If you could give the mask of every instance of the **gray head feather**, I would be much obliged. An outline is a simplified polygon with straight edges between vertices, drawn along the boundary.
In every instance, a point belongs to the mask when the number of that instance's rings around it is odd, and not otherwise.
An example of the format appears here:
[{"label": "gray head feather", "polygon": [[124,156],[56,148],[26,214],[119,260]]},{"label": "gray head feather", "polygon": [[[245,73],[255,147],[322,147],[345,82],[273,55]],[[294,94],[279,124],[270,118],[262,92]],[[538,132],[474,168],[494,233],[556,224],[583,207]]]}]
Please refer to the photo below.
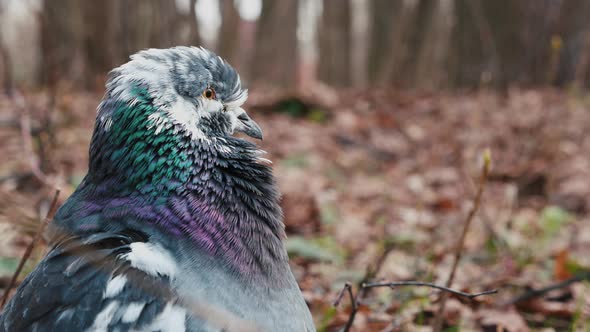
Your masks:
[{"label": "gray head feather", "polygon": [[[222,113],[228,125],[230,136],[235,131],[240,131],[257,138],[261,138],[261,131],[257,124],[249,118],[241,107],[247,98],[247,90],[243,89],[238,73],[225,61],[214,53],[203,48],[191,47],[176,47],[168,49],[148,49],[132,56],[130,61],[111,71],[106,86],[107,91],[105,101],[115,100],[131,105],[137,104],[138,88],[145,89],[152,100],[153,112],[150,116],[150,125],[158,135],[165,127],[180,125],[184,132],[199,140],[211,141],[206,132],[215,132],[215,130],[204,130],[201,119]],[[99,122],[109,122],[108,114],[101,114],[104,103],[99,106]],[[204,93],[205,89],[213,89],[215,98],[205,98]]]}]

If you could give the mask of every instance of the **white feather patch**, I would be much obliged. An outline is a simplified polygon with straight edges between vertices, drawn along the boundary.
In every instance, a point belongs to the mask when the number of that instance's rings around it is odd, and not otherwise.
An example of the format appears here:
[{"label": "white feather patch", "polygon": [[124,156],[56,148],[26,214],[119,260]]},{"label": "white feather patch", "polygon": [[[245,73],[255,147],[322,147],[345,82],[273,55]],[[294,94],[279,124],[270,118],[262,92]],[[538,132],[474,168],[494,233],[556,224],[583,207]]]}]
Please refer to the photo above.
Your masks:
[{"label": "white feather patch", "polygon": [[109,298],[113,297],[117,295],[121,292],[125,285],[127,281],[127,280],[126,276],[122,275],[118,275],[110,280],[107,284],[104,295],[104,298]]},{"label": "white feather patch", "polygon": [[[226,105],[229,109],[241,107],[246,101],[248,97],[248,90],[241,90],[237,96],[235,96],[235,100],[230,101],[225,103],[227,104]],[[239,77],[238,80],[236,84],[240,84]]]},{"label": "white feather patch", "polygon": [[169,115],[173,122],[181,125],[190,135],[193,140],[209,140],[204,134],[198,127],[200,116],[198,111],[197,113],[196,107],[185,99],[180,96],[177,101],[166,111]]},{"label": "white feather patch", "polygon": [[132,266],[154,276],[167,276],[173,279],[176,274],[177,270],[176,262],[168,251],[162,247],[156,244],[141,242],[135,242],[130,244],[131,251],[121,256],[123,257],[121,258],[129,260]]},{"label": "white feather patch", "polygon": [[129,304],[125,310],[125,312],[120,320],[124,323],[131,323],[136,321],[139,317],[142,312],[144,307],[145,307],[145,303],[135,302]]},{"label": "white feather patch", "polygon": [[181,332],[186,330],[185,322],[186,318],[186,310],[178,306],[168,303],[160,315],[159,314],[146,330],[152,331],[173,332],[177,331]]},{"label": "white feather patch", "polygon": [[262,157],[262,156],[267,154],[267,151],[259,149],[258,149],[253,152],[253,153],[256,158],[257,161],[261,163],[272,164],[272,161],[266,158]]},{"label": "white feather patch", "polygon": [[119,306],[119,301],[113,301],[106,306],[96,317],[94,321],[92,326],[87,330],[89,331],[98,332],[107,331],[108,327],[111,322],[113,317]]},{"label": "white feather patch", "polygon": [[226,153],[230,153],[231,151],[230,147],[227,146],[222,144],[218,144],[220,145],[217,145],[217,149],[221,152]]}]

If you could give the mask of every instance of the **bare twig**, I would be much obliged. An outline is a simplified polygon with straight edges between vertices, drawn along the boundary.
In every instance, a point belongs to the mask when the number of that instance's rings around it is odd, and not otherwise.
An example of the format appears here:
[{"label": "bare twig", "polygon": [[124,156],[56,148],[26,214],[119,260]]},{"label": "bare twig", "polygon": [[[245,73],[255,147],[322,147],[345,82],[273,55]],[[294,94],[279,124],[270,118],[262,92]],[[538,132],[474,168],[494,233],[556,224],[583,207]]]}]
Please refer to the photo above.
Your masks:
[{"label": "bare twig", "polygon": [[537,297],[540,297],[554,290],[561,289],[580,281],[590,280],[590,272],[584,272],[562,281],[555,284],[550,285],[546,287],[538,289],[534,289],[524,293],[502,304],[503,305],[509,305],[527,301]]},{"label": "bare twig", "polygon": [[370,280],[376,277],[390,252],[394,249],[394,245],[391,241],[385,240],[380,253],[373,264],[369,264],[366,269],[363,277],[359,282],[357,286],[359,290],[355,296],[353,296],[352,285],[351,283],[347,282],[334,305],[338,306],[343,296],[344,292],[348,292],[352,306],[352,310],[346,325],[343,331],[348,331],[352,326],[355,319],[359,304],[367,294],[370,287],[365,287],[365,284]]},{"label": "bare twig", "polygon": [[[416,281],[389,282],[373,283],[366,283],[370,278],[374,278],[378,272],[386,257],[393,247],[386,245],[382,253],[375,263],[375,266],[370,266],[367,270],[361,282],[359,283],[356,295],[353,295],[352,284],[346,283],[333,305],[338,306],[342,300],[345,293],[349,293],[352,309],[348,320],[342,331],[346,332],[351,329],[359,308],[359,303],[368,290],[379,287],[388,287],[392,288],[406,286],[430,287],[443,291],[441,298],[441,306],[437,315],[437,321],[444,310],[444,303],[448,294],[453,294],[470,299],[485,295],[498,293],[496,289],[472,294],[451,289],[450,287],[453,281],[462,253],[467,232],[474,217],[479,208],[483,191],[486,184],[491,162],[490,154],[487,150],[484,154],[484,162],[478,188],[474,200],[473,205],[466,218],[460,239],[455,252],[455,257],[449,278],[445,286]],[[442,327],[442,318],[440,324]],[[438,324],[435,320],[435,324]]]},{"label": "bare twig", "polygon": [[3,295],[2,301],[0,305],[0,308],[4,307],[9,297],[9,294],[20,274],[24,265],[30,256],[33,249],[42,236],[45,229],[47,225],[51,222],[57,210],[57,204],[60,192],[61,190],[57,189],[52,200],[49,211],[44,219],[40,224],[38,229],[36,233],[26,249]]},{"label": "bare twig", "polygon": [[[472,207],[465,220],[460,238],[455,250],[455,254],[450,274],[444,287],[450,288],[454,280],[457,269],[463,253],[465,239],[473,219],[480,206],[482,194],[486,184],[489,173],[491,161],[491,155],[489,150],[486,150],[483,155],[483,164],[478,187],[473,203]],[[442,328],[443,318],[448,292],[446,292],[441,295],[440,304],[436,317],[433,324],[433,332],[440,332]]]},{"label": "bare twig", "polygon": [[334,302],[333,304],[336,308],[340,303],[345,293],[348,293],[353,307],[353,309],[356,305],[353,294],[352,290],[352,286],[350,282],[346,282],[343,288],[340,292],[337,298]]},{"label": "bare twig", "polygon": [[[361,279],[361,283],[358,285],[361,285],[366,282],[375,278],[379,273],[388,256],[395,247],[395,243],[388,239],[384,239],[380,250],[379,254],[373,263],[368,265],[367,269],[366,269],[364,277]],[[385,233],[385,229],[383,228],[383,232]]]},{"label": "bare twig", "polygon": [[470,299],[473,299],[480,296],[494,294],[498,293],[498,289],[489,290],[477,293],[468,293],[459,291],[446,287],[438,285],[431,283],[415,281],[403,281],[399,282],[394,282],[372,283],[364,284],[364,288],[387,287],[393,288],[409,286],[428,287],[441,290],[446,292],[452,294]]},{"label": "bare twig", "polygon": [[343,297],[344,293],[348,293],[350,299],[351,305],[351,309],[352,309],[347,322],[344,328],[343,327],[343,332],[349,331],[353,324],[356,317],[356,314],[358,311],[360,300],[364,294],[364,288],[362,283],[359,288],[355,296],[353,292],[351,282],[346,282],[344,287],[340,292],[338,297],[334,303],[334,306],[337,307],[340,303]]},{"label": "bare twig", "polygon": [[398,282],[387,282],[363,283],[360,287],[355,297],[353,293],[351,284],[347,282],[334,302],[334,306],[338,306],[341,302],[345,293],[349,294],[352,309],[346,324],[342,331],[344,332],[348,332],[351,328],[359,308],[358,304],[358,299],[365,290],[373,288],[384,287],[391,288],[413,286],[424,287],[428,287],[436,289],[472,300],[480,296],[494,294],[498,292],[496,289],[475,293],[467,293],[431,283],[415,281],[402,281]]}]

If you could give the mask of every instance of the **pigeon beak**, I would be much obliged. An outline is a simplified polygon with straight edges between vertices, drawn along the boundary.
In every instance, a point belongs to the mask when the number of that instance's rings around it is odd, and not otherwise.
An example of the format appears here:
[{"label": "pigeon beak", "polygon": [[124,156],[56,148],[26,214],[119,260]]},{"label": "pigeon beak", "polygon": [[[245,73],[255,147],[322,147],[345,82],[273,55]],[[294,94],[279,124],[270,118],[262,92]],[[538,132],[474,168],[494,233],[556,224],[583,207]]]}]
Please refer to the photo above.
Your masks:
[{"label": "pigeon beak", "polygon": [[236,126],[235,131],[243,133],[253,138],[263,140],[263,135],[262,130],[258,124],[250,118],[246,112],[241,108],[238,109],[238,114],[237,118],[238,122]]}]

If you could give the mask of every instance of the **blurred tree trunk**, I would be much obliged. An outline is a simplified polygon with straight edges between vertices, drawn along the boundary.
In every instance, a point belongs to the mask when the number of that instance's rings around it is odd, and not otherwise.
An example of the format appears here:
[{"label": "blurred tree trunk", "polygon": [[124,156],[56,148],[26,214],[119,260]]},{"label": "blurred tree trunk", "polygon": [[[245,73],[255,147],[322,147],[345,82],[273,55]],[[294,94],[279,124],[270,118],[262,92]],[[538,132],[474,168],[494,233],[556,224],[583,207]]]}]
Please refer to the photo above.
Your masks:
[{"label": "blurred tree trunk", "polygon": [[220,0],[221,15],[222,21],[218,39],[218,47],[217,53],[234,66],[237,61],[237,48],[239,44],[240,31],[239,30],[241,18],[233,0]]},{"label": "blurred tree trunk", "polygon": [[481,83],[485,84],[491,82],[493,73],[497,72],[498,60],[499,62],[496,44],[490,23],[484,15],[481,0],[456,0],[455,23],[451,44],[452,52],[450,68],[451,72],[451,76],[450,81],[453,86],[477,86]]},{"label": "blurred tree trunk", "polygon": [[559,31],[562,41],[562,45],[559,60],[559,65],[555,82],[559,86],[564,86],[568,83],[576,81],[579,86],[589,79],[588,63],[590,60],[590,22],[587,14],[590,9],[590,2],[583,0],[563,0],[563,4],[559,20]]},{"label": "blurred tree trunk", "polygon": [[[562,0],[483,1],[479,0],[403,0],[399,1],[375,0],[371,3],[372,29],[368,71],[371,82],[377,86],[390,83],[415,87],[460,86],[478,86],[485,83],[506,88],[510,83],[544,84],[550,75],[552,59],[551,39],[555,30],[556,18]],[[588,55],[590,65],[590,43]]]},{"label": "blurred tree trunk", "polygon": [[554,60],[556,52],[553,48],[555,45],[552,41],[554,36],[557,32],[557,26],[562,5],[563,0],[527,0],[524,5],[523,12],[524,25],[521,33],[523,42],[522,47],[524,53],[521,59],[520,74],[520,81],[527,84],[544,85],[551,84],[555,75],[555,67]]},{"label": "blurred tree trunk", "polygon": [[104,73],[108,72],[114,65],[119,63],[120,59],[120,42],[116,39],[120,32],[120,14],[118,0],[102,0],[99,5],[93,1],[82,1],[82,6],[84,25],[84,53],[86,61],[86,88],[102,88],[104,81]]},{"label": "blurred tree trunk", "polygon": [[10,95],[12,93],[13,89],[12,61],[11,60],[10,54],[4,43],[0,37],[0,71],[4,92],[6,95]]},{"label": "blurred tree trunk", "polygon": [[185,18],[186,21],[188,21],[188,25],[189,31],[188,36],[188,40],[187,44],[195,46],[200,46],[201,41],[200,40],[198,24],[196,16],[196,4],[197,0],[190,0],[188,17]]},{"label": "blurred tree trunk", "polygon": [[42,63],[41,70],[42,82],[52,87],[62,80],[69,80],[79,84],[84,81],[85,64],[84,55],[84,45],[85,27],[82,6],[82,2],[75,0],[53,0],[51,1],[44,1],[41,13],[41,41]]},{"label": "blurred tree trunk", "polygon": [[178,33],[178,24],[180,17],[176,8],[175,0],[143,0],[132,2],[134,8],[125,16],[133,19],[131,33],[132,43],[134,46],[131,52],[133,53],[139,50],[152,47],[159,48],[163,48],[172,46],[176,44],[179,38]]},{"label": "blurred tree trunk", "polygon": [[383,76],[390,76],[387,74],[382,74],[386,67],[392,66],[384,64],[391,60],[395,47],[400,47],[400,45],[393,45],[393,24],[400,19],[399,10],[402,6],[402,1],[378,0],[374,0],[370,9],[372,25],[370,29],[370,36],[371,40],[369,54],[368,72],[369,78],[374,84],[381,80]]},{"label": "blurred tree trunk", "polygon": [[102,87],[104,80],[104,74],[112,68],[121,64],[127,60],[129,56],[139,50],[152,47],[163,48],[174,46],[180,42],[180,31],[179,26],[183,23],[176,8],[175,0],[144,0],[140,1],[132,0],[105,0],[100,2],[96,1],[82,1],[83,5],[85,28],[85,54],[88,61],[87,72],[88,77],[96,79],[89,87]]},{"label": "blurred tree trunk", "polygon": [[510,1],[456,0],[456,19],[451,46],[452,54],[451,84],[455,86],[472,86],[491,85],[505,89],[512,84],[528,84],[541,85],[547,83],[552,71],[552,37],[554,33],[561,0],[532,0]]},{"label": "blurred tree trunk", "polygon": [[[590,11],[590,0],[495,0],[372,0],[324,0],[324,8],[317,34],[320,54],[317,72],[321,80],[336,86],[363,85],[368,79],[372,85],[394,85],[419,88],[492,86],[505,88],[512,84],[542,85],[552,83],[561,86],[573,82],[585,85],[590,79],[590,23],[585,14]],[[153,47],[163,48],[181,44],[199,45],[199,38],[195,12],[195,0],[188,0],[189,8],[180,12],[175,0],[109,0],[99,1],[63,0],[44,0],[41,12],[41,82],[52,86],[61,81],[88,88],[101,87],[107,71],[127,60],[130,55],[142,49]],[[222,22],[217,52],[238,68],[243,75],[255,77],[258,83],[284,88],[295,87],[298,81],[311,78],[301,75],[297,33],[300,0],[262,0],[262,12],[256,24],[242,20],[232,0],[220,0]]]},{"label": "blurred tree trunk", "polygon": [[153,42],[152,33],[154,30],[154,21],[153,19],[154,13],[151,1],[147,0],[138,1],[134,0],[130,0],[126,2],[122,17],[124,17],[123,21],[127,23],[125,28],[126,48],[125,53],[129,55],[145,48]]},{"label": "blurred tree trunk", "polygon": [[369,76],[374,85],[385,85],[394,81],[399,84],[409,79],[414,74],[405,67],[407,63],[412,64],[412,56],[416,51],[416,41],[414,40],[421,30],[417,24],[420,7],[426,2],[418,0],[403,0],[399,1],[375,0],[372,9],[373,25],[371,29],[371,49],[369,59]]},{"label": "blurred tree trunk", "polygon": [[176,0],[115,0],[93,1],[65,0],[47,0],[43,2],[42,18],[42,71],[43,82],[52,85],[62,80],[80,83],[87,88],[102,88],[106,72],[126,61],[130,55],[140,50],[152,47],[164,48],[192,41],[198,43],[198,33],[194,8],[195,0],[191,0],[191,8],[187,14],[182,14],[176,9]]},{"label": "blurred tree trunk", "polygon": [[319,79],[333,86],[349,86],[351,82],[351,40],[352,36],[351,21],[351,10],[350,1],[346,0],[324,0],[322,18],[320,26],[319,43]]},{"label": "blurred tree trunk", "polygon": [[393,75],[390,79],[397,85],[415,88],[424,79],[418,78],[420,61],[432,61],[428,57],[428,51],[420,58],[423,49],[427,49],[429,40],[429,32],[435,32],[429,29],[431,20],[436,14],[437,4],[439,0],[405,0],[403,3],[402,19],[399,20],[400,25],[395,27],[396,34],[394,34],[401,44],[407,46],[403,47],[404,53],[397,55],[396,58],[399,59],[395,65]]},{"label": "blurred tree trunk", "polygon": [[370,49],[370,22],[371,2],[363,0],[351,0],[351,35],[351,61],[351,83],[353,86],[364,87],[368,86],[369,78],[368,72],[369,68],[368,58]]},{"label": "blurred tree trunk", "polygon": [[176,7],[176,0],[152,0],[156,3],[153,4],[155,24],[150,47],[154,46],[160,48],[169,48],[178,45],[180,41],[179,34],[179,26],[182,21]]},{"label": "blurred tree trunk", "polygon": [[[12,63],[10,54],[1,35],[0,36],[0,79],[1,77],[4,93],[9,96],[12,93],[13,89]],[[3,4],[0,0],[0,17],[4,14],[3,11],[4,9]]]},{"label": "blurred tree trunk", "polygon": [[296,70],[298,61],[297,56],[297,38],[296,34],[297,26],[298,0],[283,0],[279,1],[271,0],[263,0],[262,5],[262,11],[257,24],[256,48],[253,69],[253,75],[255,83],[268,86],[290,87],[294,87],[296,82]]},{"label": "blurred tree trunk", "polygon": [[[498,64],[495,68],[493,84],[501,88],[507,88],[510,84],[519,82],[524,51],[523,48],[524,42],[523,38],[525,7],[527,0],[516,1],[504,0],[499,1],[481,1],[482,5],[482,9],[486,20],[492,27],[492,32],[496,47],[498,60]],[[538,4],[537,0],[530,0]]]},{"label": "blurred tree trunk", "polygon": [[454,0],[437,0],[425,15],[426,18],[424,35],[418,57],[416,63],[416,70],[414,86],[424,88],[431,89],[448,85],[448,60],[450,49],[450,43],[455,15],[455,4]]}]

